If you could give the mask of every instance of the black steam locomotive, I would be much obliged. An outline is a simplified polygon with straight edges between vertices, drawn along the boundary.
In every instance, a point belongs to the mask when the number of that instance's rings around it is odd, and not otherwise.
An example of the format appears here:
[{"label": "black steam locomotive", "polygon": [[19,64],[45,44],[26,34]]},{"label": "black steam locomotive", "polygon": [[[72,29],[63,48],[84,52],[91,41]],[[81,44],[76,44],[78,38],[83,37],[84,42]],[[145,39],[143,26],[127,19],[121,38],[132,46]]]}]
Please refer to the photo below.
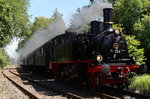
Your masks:
[{"label": "black steam locomotive", "polygon": [[116,85],[119,87],[124,87],[125,84],[126,86],[127,80],[127,76],[132,72],[136,72],[139,66],[135,65],[135,61],[136,57],[135,56],[131,57],[129,57],[128,50],[125,39],[122,35],[120,31],[112,28],[112,19],[113,9],[111,8],[105,8],[104,10],[103,8],[104,14],[104,22],[94,21],[91,22],[91,31],[88,33],[83,34],[79,34],[75,32],[72,32],[66,31],[66,33],[59,35],[55,37],[31,53],[22,60],[24,66],[32,67],[36,68],[47,69],[51,71],[55,77],[56,79],[73,80],[78,81],[78,82],[87,84],[90,88],[94,89],[99,86],[102,85],[108,84],[112,85]]}]

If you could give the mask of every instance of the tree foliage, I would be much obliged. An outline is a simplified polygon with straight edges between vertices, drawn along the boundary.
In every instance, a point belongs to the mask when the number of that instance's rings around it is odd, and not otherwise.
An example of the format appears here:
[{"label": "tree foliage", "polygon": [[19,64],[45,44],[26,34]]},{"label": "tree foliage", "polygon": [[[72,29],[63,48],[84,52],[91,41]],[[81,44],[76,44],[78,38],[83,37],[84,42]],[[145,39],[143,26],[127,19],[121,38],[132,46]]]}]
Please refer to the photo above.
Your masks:
[{"label": "tree foliage", "polygon": [[150,16],[146,16],[148,15],[145,16],[138,22],[134,24],[134,29],[136,32],[138,37],[142,43],[142,47],[144,47],[146,51],[149,51],[150,49],[150,43],[147,42],[150,42]]},{"label": "tree foliage", "polygon": [[62,18],[63,15],[59,12],[57,8],[56,8],[51,18],[54,20],[54,19],[58,18]]},{"label": "tree foliage", "polygon": [[47,28],[48,24],[51,24],[52,23],[52,19],[51,18],[41,17],[36,17],[32,27],[32,32],[33,34],[36,30],[41,29]]},{"label": "tree foliage", "polygon": [[[149,44],[150,40],[150,15],[145,15],[142,19],[141,17],[141,21],[140,19],[137,23],[134,24],[134,28],[136,35],[137,33],[137,38],[141,41],[141,45],[145,50],[145,54],[147,58],[147,65],[149,65],[150,64],[149,59],[150,61],[150,52],[149,54],[150,48],[150,42]],[[150,72],[150,69],[149,70]]]},{"label": "tree foliage", "polygon": [[62,16],[63,15],[59,13],[57,8],[56,8],[51,18],[47,18],[42,16],[40,17],[36,17],[34,22],[33,23],[32,28],[31,26],[32,30],[32,33],[35,33],[37,31],[35,30],[43,29],[47,29],[48,25],[53,23],[54,19],[56,19],[56,17],[57,17],[61,18]]},{"label": "tree foliage", "polygon": [[29,18],[27,11],[29,6],[28,1],[29,0],[0,0],[0,42],[1,40],[0,45],[0,47],[3,47],[10,42],[13,37],[19,37],[23,36],[26,32],[28,27],[28,22],[29,22],[28,18]]},{"label": "tree foliage", "polygon": [[89,0],[91,4],[96,1],[94,0]]},{"label": "tree foliage", "polygon": [[[133,25],[135,22],[136,21],[140,18],[141,14],[140,15],[141,11],[140,11],[142,7],[141,5],[141,1],[139,0],[132,0],[128,1],[124,0],[119,0],[121,1],[116,2],[114,6],[114,13],[115,11],[114,16],[114,21],[117,23],[123,24],[123,28],[124,28],[126,34],[132,33],[133,29]],[[138,11],[135,11],[136,10]]]},{"label": "tree foliage", "polygon": [[9,63],[9,58],[5,50],[1,48],[0,49],[0,68],[4,68],[3,67],[8,65]]},{"label": "tree foliage", "polygon": [[140,41],[136,40],[135,37],[136,36],[126,35],[125,34],[126,43],[127,41],[128,51],[130,56],[134,55],[137,56],[137,60],[136,64],[141,65],[141,64],[145,64],[145,62],[144,62],[146,59],[144,55],[144,50],[142,47],[141,49],[137,47],[141,46],[140,45]]},{"label": "tree foliage", "polygon": [[144,15],[150,13],[150,1],[148,0],[117,0],[115,4],[114,5],[114,18],[113,18],[115,22],[115,23],[124,25],[122,26],[125,33],[128,34],[133,34],[134,32],[134,27],[133,29],[134,24],[140,20]]}]

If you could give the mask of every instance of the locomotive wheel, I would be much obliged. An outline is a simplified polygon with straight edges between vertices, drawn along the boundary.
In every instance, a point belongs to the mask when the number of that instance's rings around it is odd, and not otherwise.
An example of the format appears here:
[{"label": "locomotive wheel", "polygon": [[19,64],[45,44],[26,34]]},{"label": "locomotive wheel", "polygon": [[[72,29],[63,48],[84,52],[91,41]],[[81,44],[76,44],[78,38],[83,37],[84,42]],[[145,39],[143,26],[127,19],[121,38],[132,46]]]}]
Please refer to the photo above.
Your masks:
[{"label": "locomotive wheel", "polygon": [[126,89],[124,88],[128,89],[129,84],[129,80],[128,82],[127,78],[124,79],[125,82],[121,84],[116,85],[117,88],[120,89]]},{"label": "locomotive wheel", "polygon": [[94,90],[96,87],[94,80],[94,79],[93,75],[90,75],[89,78],[89,88],[92,90]]},{"label": "locomotive wheel", "polygon": [[128,84],[124,84],[120,85],[116,85],[116,87],[119,89],[123,89],[127,88],[128,90]]},{"label": "locomotive wheel", "polygon": [[124,89],[126,87],[123,85],[116,85],[118,89]]},{"label": "locomotive wheel", "polygon": [[94,74],[89,74],[88,78],[89,76],[88,85],[91,90],[96,90],[98,87],[99,82],[99,78],[98,75]]},{"label": "locomotive wheel", "polygon": [[58,81],[61,81],[62,79],[61,75],[59,74],[61,73],[55,73],[54,75],[54,79]]},{"label": "locomotive wheel", "polygon": [[147,72],[147,66],[145,65],[140,65],[138,69],[137,74],[142,74]]}]

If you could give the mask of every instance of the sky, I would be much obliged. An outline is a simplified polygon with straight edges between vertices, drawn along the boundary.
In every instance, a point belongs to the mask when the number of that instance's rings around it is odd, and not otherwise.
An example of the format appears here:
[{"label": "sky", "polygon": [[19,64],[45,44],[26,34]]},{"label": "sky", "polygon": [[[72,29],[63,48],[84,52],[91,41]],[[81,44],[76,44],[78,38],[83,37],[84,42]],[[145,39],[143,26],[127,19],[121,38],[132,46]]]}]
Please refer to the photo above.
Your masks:
[{"label": "sky", "polygon": [[31,16],[32,17],[31,20],[33,22],[35,17],[42,16],[44,16],[48,18],[52,16],[54,11],[55,11],[56,7],[60,13],[63,14],[63,18],[66,24],[68,24],[70,19],[71,19],[72,14],[76,12],[77,8],[80,8],[84,6],[89,4],[89,0],[30,0],[30,6],[29,13]]},{"label": "sky", "polygon": [[[84,6],[89,4],[89,0],[30,0],[30,6],[28,12],[31,17],[30,18],[31,22],[34,22],[34,18],[36,17],[43,16],[49,18],[53,15],[53,13],[55,10],[57,8],[59,12],[63,15],[63,19],[64,19],[66,25],[68,25],[71,18],[72,14],[76,12],[77,8],[82,8]],[[15,50],[17,47],[17,43],[18,43],[16,39],[14,39],[12,43],[11,43],[5,48],[10,57],[16,57],[17,53],[16,55]]]}]

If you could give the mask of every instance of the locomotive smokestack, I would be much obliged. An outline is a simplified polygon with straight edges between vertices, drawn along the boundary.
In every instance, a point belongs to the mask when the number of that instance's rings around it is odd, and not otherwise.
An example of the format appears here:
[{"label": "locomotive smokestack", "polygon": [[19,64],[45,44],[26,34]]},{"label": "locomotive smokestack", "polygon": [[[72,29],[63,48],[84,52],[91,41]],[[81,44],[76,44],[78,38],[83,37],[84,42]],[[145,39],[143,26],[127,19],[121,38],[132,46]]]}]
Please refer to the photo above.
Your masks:
[{"label": "locomotive smokestack", "polygon": [[103,31],[103,23],[98,21],[93,21],[90,23],[91,27],[91,33],[93,34],[97,34]]},{"label": "locomotive smokestack", "polygon": [[104,30],[111,29],[112,27],[112,21],[113,9],[111,8],[105,8],[104,10],[103,8],[104,21]]}]

